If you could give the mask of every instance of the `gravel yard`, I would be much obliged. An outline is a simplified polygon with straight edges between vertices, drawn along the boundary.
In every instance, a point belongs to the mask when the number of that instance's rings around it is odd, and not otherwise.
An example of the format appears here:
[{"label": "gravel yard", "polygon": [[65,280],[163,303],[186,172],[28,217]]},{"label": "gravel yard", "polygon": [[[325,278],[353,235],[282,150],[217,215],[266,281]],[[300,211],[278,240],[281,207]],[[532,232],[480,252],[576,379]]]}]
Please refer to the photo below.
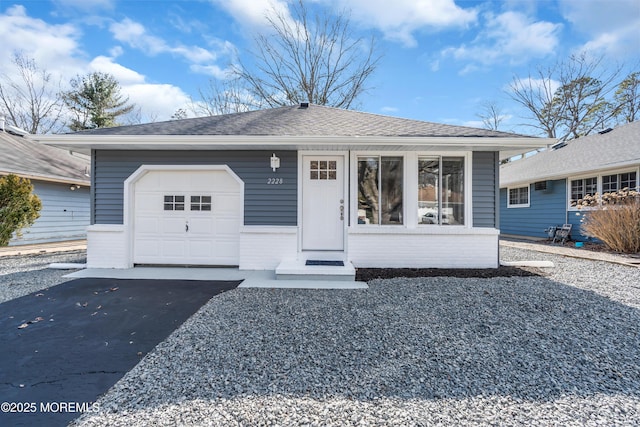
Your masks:
[{"label": "gravel yard", "polygon": [[50,263],[86,263],[86,251],[73,251],[65,253],[12,256],[8,256],[0,257],[0,303],[32,293],[58,284],[66,280],[61,277],[71,272],[68,270],[53,270],[47,268]]},{"label": "gravel yard", "polygon": [[[369,426],[410,425],[541,425],[586,426],[640,425],[640,268],[502,247],[503,260],[551,260],[557,265],[540,276],[480,278],[431,277],[372,280],[368,290],[327,290],[235,289],[213,298],[101,398],[99,412],[84,415],[73,424],[80,426],[183,425],[241,426],[268,425]],[[29,273],[9,273],[10,282],[29,281],[30,274],[45,274],[36,270]],[[61,279],[54,272],[48,286]],[[7,276],[0,277],[3,296]]]}]

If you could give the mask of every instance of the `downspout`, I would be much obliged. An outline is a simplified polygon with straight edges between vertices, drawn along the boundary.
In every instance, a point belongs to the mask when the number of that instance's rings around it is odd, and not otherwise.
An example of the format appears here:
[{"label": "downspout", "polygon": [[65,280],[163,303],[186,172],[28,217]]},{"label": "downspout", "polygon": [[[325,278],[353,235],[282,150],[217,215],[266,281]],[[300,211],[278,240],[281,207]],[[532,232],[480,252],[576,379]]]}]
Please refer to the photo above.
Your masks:
[{"label": "downspout", "polygon": [[495,206],[494,223],[495,227],[499,232],[498,236],[497,255],[497,268],[501,267],[500,266],[500,178],[500,151],[495,152],[494,156],[495,178],[494,204]]}]

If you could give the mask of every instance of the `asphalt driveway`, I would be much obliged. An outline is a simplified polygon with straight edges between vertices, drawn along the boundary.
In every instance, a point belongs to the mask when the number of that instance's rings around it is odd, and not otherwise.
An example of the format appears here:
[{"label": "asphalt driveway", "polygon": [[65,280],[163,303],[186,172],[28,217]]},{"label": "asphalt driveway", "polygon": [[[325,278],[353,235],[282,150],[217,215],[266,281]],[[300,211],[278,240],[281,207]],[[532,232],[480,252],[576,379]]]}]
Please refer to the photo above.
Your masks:
[{"label": "asphalt driveway", "polygon": [[215,295],[236,287],[240,282],[168,280],[78,279],[0,304],[0,402],[3,406],[0,415],[0,425],[65,425],[89,407],[151,350]]}]

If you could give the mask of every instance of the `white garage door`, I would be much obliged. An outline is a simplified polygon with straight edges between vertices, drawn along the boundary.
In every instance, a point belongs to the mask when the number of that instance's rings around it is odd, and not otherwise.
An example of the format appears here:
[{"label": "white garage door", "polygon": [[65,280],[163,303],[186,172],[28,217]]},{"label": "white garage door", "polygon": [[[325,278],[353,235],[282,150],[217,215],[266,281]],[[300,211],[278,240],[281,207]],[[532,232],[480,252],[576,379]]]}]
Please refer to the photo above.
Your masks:
[{"label": "white garage door", "polygon": [[135,183],[134,194],[134,263],[139,264],[216,265],[239,265],[239,234],[241,223],[241,187],[239,182],[225,170],[201,171],[173,171],[159,170],[148,172]]}]

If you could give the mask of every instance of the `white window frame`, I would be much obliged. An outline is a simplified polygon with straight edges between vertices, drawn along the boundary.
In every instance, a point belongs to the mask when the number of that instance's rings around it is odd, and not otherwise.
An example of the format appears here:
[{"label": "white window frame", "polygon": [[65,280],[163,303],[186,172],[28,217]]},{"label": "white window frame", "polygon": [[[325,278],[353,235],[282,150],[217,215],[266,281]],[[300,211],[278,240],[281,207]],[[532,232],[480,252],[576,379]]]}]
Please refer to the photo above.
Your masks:
[{"label": "white window frame", "polygon": [[571,185],[572,181],[592,178],[596,178],[596,192],[601,195],[603,192],[603,177],[605,176],[618,175],[628,173],[636,173],[636,190],[640,185],[640,168],[632,168],[630,169],[618,169],[595,172],[576,176],[571,176],[567,178],[566,187],[567,185],[567,195],[566,199],[568,211],[576,211],[593,209],[593,207],[583,207],[579,209],[575,206],[571,205],[572,201],[571,196]]},{"label": "white window frame", "polygon": [[[473,208],[472,197],[473,193],[472,182],[472,151],[384,151],[364,150],[350,152],[350,170],[349,191],[351,195],[357,195],[358,191],[357,161],[359,157],[369,156],[394,157],[402,157],[404,162],[403,193],[403,225],[384,225],[358,224],[358,200],[357,196],[350,197],[350,228],[355,228],[359,230],[397,230],[401,228],[408,229],[433,229],[439,227],[446,230],[457,228],[473,229]],[[418,224],[418,158],[429,156],[454,157],[464,158],[464,183],[465,203],[464,210],[465,224],[446,225]]]},{"label": "white window frame", "polygon": [[[507,190],[507,208],[526,208],[530,207],[531,197],[531,185],[527,184],[526,186],[508,187]],[[520,190],[526,188],[527,198],[527,203],[512,203],[511,198],[511,190]]]}]

